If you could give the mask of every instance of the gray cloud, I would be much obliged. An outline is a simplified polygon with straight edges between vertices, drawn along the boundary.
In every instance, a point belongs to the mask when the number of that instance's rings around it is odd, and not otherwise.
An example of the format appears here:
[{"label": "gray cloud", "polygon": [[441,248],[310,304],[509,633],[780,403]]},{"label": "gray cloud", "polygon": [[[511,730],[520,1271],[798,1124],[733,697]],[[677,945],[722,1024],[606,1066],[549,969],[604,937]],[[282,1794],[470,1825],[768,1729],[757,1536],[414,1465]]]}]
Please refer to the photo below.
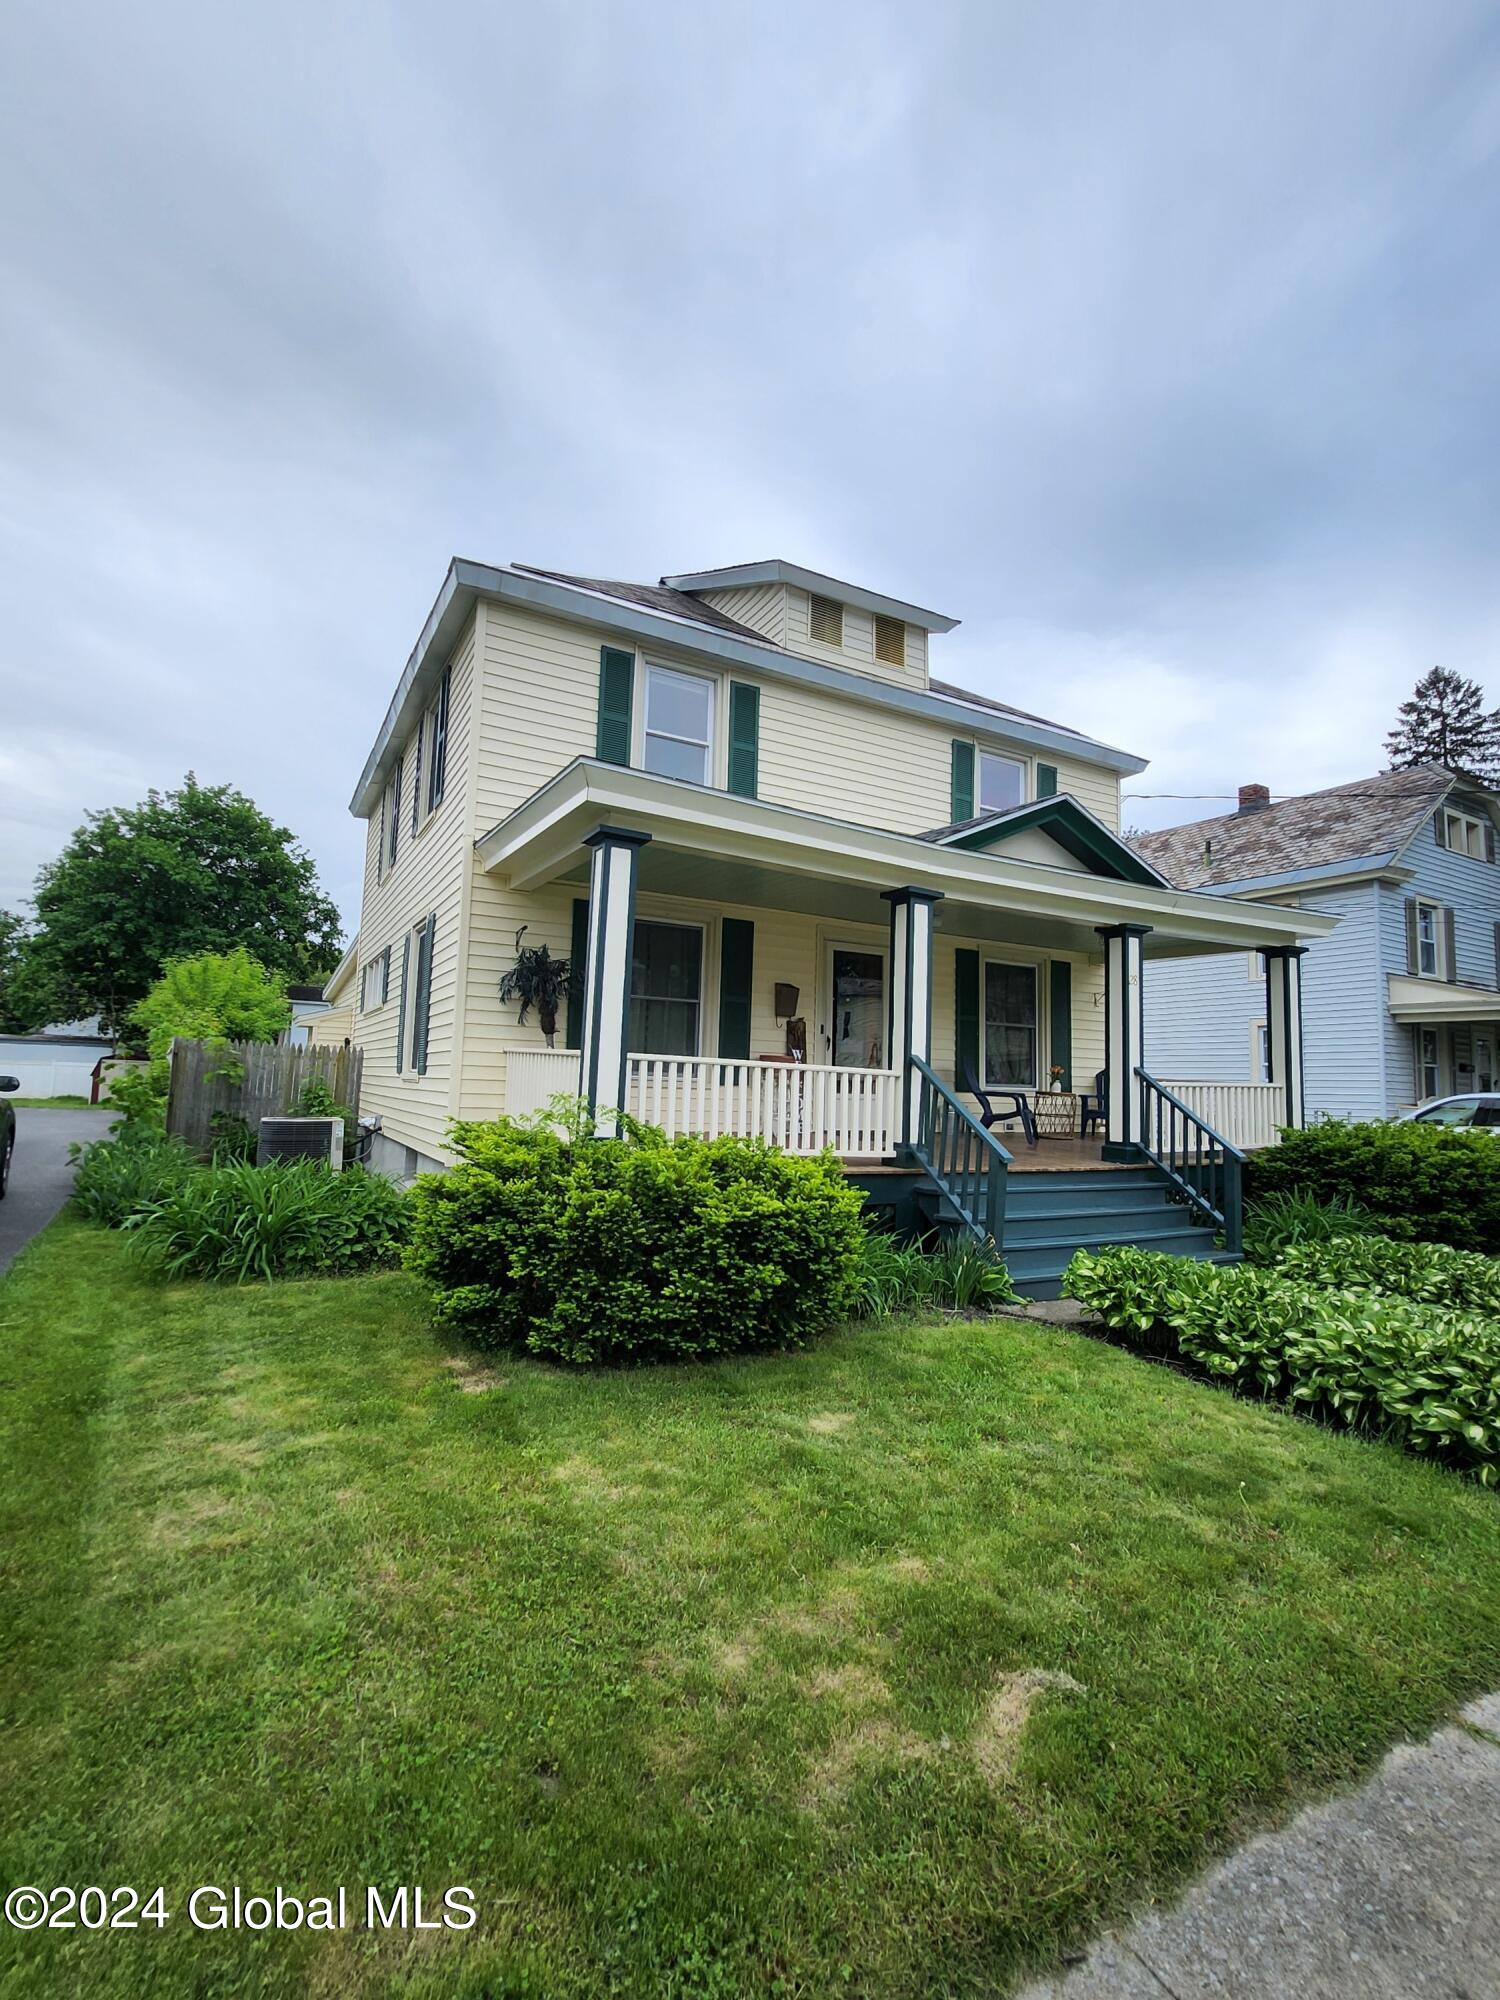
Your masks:
[{"label": "gray cloud", "polygon": [[[651,6],[210,9],[165,0],[145,11],[62,3],[12,20],[0,104],[0,593],[7,702],[0,732],[0,903],[15,903],[88,805],[126,802],[188,769],[240,784],[302,835],[350,920],[356,915],[359,837],[343,808],[402,661],[453,552],[639,576],[781,552],[961,614],[942,671],[1151,754],[1139,792],[1225,792],[1252,776],[1286,792],[1374,769],[1393,705],[1433,659],[1487,679],[1500,630],[1496,577],[1500,24],[1492,7],[1244,6]],[[1147,798],[1129,816],[1154,825],[1204,808]]]}]

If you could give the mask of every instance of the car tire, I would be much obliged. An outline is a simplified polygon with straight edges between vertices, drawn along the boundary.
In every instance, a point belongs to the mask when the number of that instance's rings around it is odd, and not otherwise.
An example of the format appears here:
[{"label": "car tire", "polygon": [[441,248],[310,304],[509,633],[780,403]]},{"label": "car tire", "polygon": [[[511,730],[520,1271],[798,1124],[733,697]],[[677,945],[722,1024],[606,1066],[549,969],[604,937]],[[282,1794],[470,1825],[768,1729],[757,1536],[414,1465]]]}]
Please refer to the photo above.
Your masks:
[{"label": "car tire", "polygon": [[0,1200],[5,1197],[7,1189],[15,1141],[13,1134],[0,1155]]}]

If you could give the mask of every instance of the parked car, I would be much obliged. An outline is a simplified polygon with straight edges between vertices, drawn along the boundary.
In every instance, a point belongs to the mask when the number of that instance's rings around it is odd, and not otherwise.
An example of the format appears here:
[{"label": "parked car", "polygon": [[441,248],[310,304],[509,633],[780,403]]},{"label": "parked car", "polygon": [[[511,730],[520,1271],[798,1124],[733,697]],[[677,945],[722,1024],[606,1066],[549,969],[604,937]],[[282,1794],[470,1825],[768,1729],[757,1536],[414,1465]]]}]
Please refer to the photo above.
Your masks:
[{"label": "parked car", "polygon": [[1436,1099],[1402,1116],[1401,1122],[1413,1122],[1458,1127],[1500,1128],[1500,1093],[1470,1093]]},{"label": "parked car", "polygon": [[[3,1100],[4,1096],[0,1095],[0,1199],[4,1198],[8,1184],[10,1168],[15,1145],[15,1132],[16,1124],[14,1107]],[[0,1079],[0,1094],[16,1091],[21,1087],[15,1075],[2,1075]]]}]

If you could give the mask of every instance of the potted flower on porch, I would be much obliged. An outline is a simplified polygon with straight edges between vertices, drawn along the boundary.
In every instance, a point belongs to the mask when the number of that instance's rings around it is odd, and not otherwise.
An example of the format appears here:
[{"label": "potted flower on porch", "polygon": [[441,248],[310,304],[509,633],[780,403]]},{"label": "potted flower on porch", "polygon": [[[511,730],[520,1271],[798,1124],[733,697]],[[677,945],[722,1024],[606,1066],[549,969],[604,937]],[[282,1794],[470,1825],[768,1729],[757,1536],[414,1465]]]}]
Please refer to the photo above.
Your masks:
[{"label": "potted flower on porch", "polygon": [[536,947],[524,947],[521,941],[528,926],[523,924],[515,936],[516,961],[499,983],[499,997],[503,1003],[519,1000],[518,1025],[524,1026],[530,1009],[535,1006],[539,1025],[548,1047],[553,1047],[559,1006],[571,989],[572,969],[568,958],[554,958],[545,942]]}]

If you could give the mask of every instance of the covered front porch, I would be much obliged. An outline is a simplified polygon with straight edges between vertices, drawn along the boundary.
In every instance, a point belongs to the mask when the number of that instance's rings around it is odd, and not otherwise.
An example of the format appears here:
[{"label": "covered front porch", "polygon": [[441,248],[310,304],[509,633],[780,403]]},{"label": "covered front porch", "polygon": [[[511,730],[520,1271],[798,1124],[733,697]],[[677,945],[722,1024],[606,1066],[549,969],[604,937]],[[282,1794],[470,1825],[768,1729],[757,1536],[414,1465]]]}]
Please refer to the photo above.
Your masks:
[{"label": "covered front porch", "polygon": [[[583,1095],[607,1122],[616,1107],[672,1132],[757,1136],[804,1154],[831,1147],[849,1161],[891,1160],[920,1144],[923,1095],[948,1094],[969,1117],[988,1093],[1011,1171],[1053,1171],[1139,1159],[1163,1110],[1140,1077],[1140,1010],[1153,959],[1201,952],[1267,952],[1272,1081],[1151,1086],[1237,1148],[1273,1143],[1279,1126],[1301,1122],[1299,935],[1321,935],[1326,917],[1174,890],[1075,801],[1054,798],[993,823],[916,838],[853,825],[591,760],[578,760],[477,844],[483,865],[514,894],[570,899],[574,964],[582,966],[565,1049],[511,1046],[506,1057],[504,1109],[531,1113],[559,1091]],[[1033,1146],[1018,1113],[1051,1096],[1054,1081],[1064,1087]],[[1106,1096],[1097,1122],[1078,1118],[1099,1086]]]}]

